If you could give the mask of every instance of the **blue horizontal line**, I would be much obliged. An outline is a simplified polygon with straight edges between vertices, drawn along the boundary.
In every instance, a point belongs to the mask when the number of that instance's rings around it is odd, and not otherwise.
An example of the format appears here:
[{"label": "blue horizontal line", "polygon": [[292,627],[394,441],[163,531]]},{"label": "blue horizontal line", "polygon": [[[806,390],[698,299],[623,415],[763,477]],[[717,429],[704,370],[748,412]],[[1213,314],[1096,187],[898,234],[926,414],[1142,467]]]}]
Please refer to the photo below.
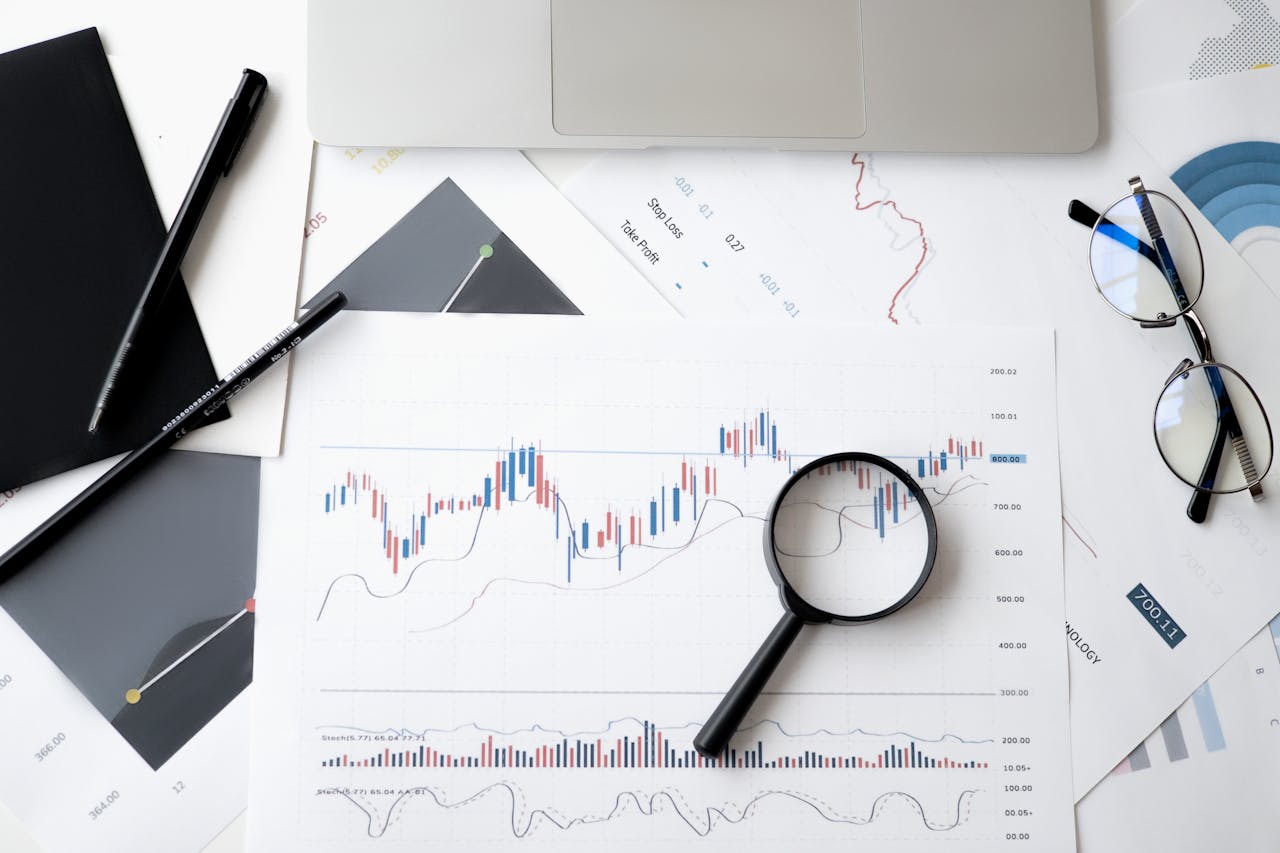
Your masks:
[{"label": "blue horizontal line", "polygon": [[[718,449],[678,450],[629,450],[540,448],[539,453],[546,454],[609,455],[668,456],[731,457],[728,453],[721,454]],[[335,445],[320,445],[323,450],[390,451],[481,453],[506,453],[508,448],[501,447],[449,447],[374,445]],[[815,459],[833,452],[823,453],[788,453],[792,459]],[[885,458],[914,460],[921,457],[921,453],[891,455],[879,454]],[[966,456],[967,461],[986,461],[976,456]],[[760,459],[770,459],[770,454],[756,454]]]}]

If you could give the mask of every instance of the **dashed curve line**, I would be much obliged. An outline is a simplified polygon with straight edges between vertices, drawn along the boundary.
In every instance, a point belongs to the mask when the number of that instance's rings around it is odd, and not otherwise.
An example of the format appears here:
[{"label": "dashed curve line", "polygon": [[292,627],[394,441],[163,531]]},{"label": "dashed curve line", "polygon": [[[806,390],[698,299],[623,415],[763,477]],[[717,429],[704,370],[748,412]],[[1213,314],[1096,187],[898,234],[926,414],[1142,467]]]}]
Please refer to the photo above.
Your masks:
[{"label": "dashed curve line", "polygon": [[504,790],[511,799],[511,832],[514,837],[524,839],[545,824],[564,831],[578,825],[604,823],[622,815],[631,804],[643,817],[655,816],[664,800],[672,806],[676,815],[699,837],[707,837],[715,827],[717,820],[736,825],[749,818],[761,801],[774,796],[785,797],[807,806],[818,816],[830,823],[863,826],[871,824],[881,815],[887,802],[901,800],[918,815],[924,828],[934,833],[951,831],[967,822],[971,816],[972,804],[977,789],[966,789],[957,797],[954,822],[937,824],[929,820],[920,801],[909,793],[897,791],[886,792],[875,798],[866,816],[841,813],[824,800],[812,794],[783,788],[767,789],[757,793],[741,808],[731,804],[704,807],[701,821],[695,816],[699,810],[690,807],[679,789],[667,789],[645,796],[632,790],[618,793],[612,807],[607,813],[568,817],[553,807],[528,809],[523,791],[517,783],[502,779],[456,802],[449,802],[443,790],[428,786],[421,786],[403,792],[387,807],[385,820],[377,805],[339,789],[332,789],[366,815],[366,836],[381,839],[391,827],[402,820],[407,803],[425,795],[443,810],[454,810],[477,802],[493,792]]}]

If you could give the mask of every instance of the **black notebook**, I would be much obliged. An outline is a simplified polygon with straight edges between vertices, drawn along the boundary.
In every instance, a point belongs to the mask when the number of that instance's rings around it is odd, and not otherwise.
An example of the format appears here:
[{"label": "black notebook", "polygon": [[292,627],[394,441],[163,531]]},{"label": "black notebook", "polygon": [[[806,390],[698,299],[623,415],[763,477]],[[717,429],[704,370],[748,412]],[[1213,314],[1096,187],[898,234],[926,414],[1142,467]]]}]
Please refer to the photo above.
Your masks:
[{"label": "black notebook", "polygon": [[167,233],[96,29],[89,29],[0,55],[0,489],[14,487],[136,447],[217,380],[184,283],[176,281],[128,360],[98,433],[90,436],[87,426],[100,386]]}]

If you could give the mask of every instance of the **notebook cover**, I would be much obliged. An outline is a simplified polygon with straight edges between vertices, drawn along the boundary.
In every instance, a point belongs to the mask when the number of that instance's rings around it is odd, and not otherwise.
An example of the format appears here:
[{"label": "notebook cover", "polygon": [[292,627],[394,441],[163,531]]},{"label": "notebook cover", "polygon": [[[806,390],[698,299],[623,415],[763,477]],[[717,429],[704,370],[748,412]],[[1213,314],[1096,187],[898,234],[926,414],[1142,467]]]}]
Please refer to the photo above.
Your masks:
[{"label": "notebook cover", "polygon": [[96,29],[88,29],[0,55],[0,298],[0,489],[16,486],[137,447],[217,380],[184,283],[178,278],[131,354],[97,434],[89,435],[87,426],[100,386],[165,238],[166,230]]}]

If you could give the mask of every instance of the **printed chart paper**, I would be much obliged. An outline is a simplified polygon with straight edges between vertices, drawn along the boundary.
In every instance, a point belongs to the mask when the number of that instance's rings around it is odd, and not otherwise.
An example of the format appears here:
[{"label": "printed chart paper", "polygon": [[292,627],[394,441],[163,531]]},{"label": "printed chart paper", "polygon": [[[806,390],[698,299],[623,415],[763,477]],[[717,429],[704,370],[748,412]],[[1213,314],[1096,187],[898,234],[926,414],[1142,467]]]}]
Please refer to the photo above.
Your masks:
[{"label": "printed chart paper", "polygon": [[[939,324],[1047,324],[1056,327],[1068,621],[1063,627],[1071,662],[1074,781],[1080,798],[1280,610],[1280,575],[1274,571],[1280,504],[1232,494],[1215,498],[1206,524],[1192,524],[1184,514],[1192,491],[1167,471],[1151,438],[1154,404],[1174,365],[1194,351],[1182,328],[1147,330],[1116,314],[1098,295],[1088,267],[1090,231],[1065,216],[1073,197],[1100,209],[1126,194],[1128,177],[1142,175],[1148,187],[1170,193],[1186,209],[1201,239],[1208,279],[1197,311],[1213,337],[1215,357],[1245,373],[1274,417],[1280,394],[1272,343],[1280,317],[1280,302],[1126,130],[1111,127],[1097,149],[1069,157],[944,158],[908,155],[819,155],[706,152],[611,153],[600,158],[568,187],[570,198],[684,316],[702,320],[730,310],[786,326],[812,318],[871,319],[895,328]],[[1144,589],[1184,634],[1174,647],[1129,596]],[[623,228],[630,221],[661,259],[647,260]]]},{"label": "printed chart paper", "polygon": [[[246,806],[248,707],[245,691],[251,677],[258,463],[252,456],[171,451],[23,573],[0,586],[0,723],[1,799],[48,851],[123,849],[173,851],[200,849]],[[290,106],[296,93],[276,74],[273,97],[228,186],[220,188],[188,257],[187,281],[203,323],[243,312],[241,285],[261,312],[251,321],[205,325],[215,365],[227,370],[293,317],[310,144]],[[113,62],[162,210],[172,218],[243,66],[210,62],[213,69],[191,69],[174,89],[170,63],[118,59]],[[0,549],[4,551],[118,460],[112,458],[0,494]],[[247,395],[232,428],[183,445],[247,454],[277,452],[282,430],[285,378],[283,371],[250,403]],[[203,541],[211,528],[222,534],[192,554],[192,540]],[[240,250],[227,262],[225,238]],[[252,193],[265,191],[271,198],[255,205]]]},{"label": "printed chart paper", "polygon": [[1107,29],[1105,51],[1111,94],[1131,93],[1180,81],[1202,80],[1236,74],[1267,65],[1280,63],[1280,6],[1272,0],[1181,0],[1176,10],[1157,0],[1142,0]]},{"label": "printed chart paper", "polygon": [[[303,122],[295,125],[288,104],[304,98],[304,35],[296,24],[305,16],[305,3],[290,0],[252,9],[254,26],[244,27],[245,14],[222,8],[208,16],[156,2],[109,4],[76,1],[1,11],[0,40],[5,50],[92,25],[99,27],[125,100],[141,148],[162,211],[172,217],[245,64],[267,72],[278,112],[263,116],[248,145],[276,165],[274,174],[258,170],[258,158],[242,158],[216,195],[183,268],[202,322],[207,318],[192,272],[201,251],[219,253],[219,276],[207,279],[211,304],[237,295],[242,284],[274,307],[241,320],[226,340],[204,327],[216,366],[238,360],[289,321],[295,301],[311,144]],[[200,850],[245,808],[247,799],[248,703],[242,695],[159,771],[153,771],[8,616],[0,614],[1,674],[13,677],[0,696],[6,750],[0,775],[0,799],[18,813],[41,852],[120,850],[178,852]],[[0,495],[0,549],[7,547],[116,460],[109,460],[25,486],[14,496]],[[277,453],[281,436],[284,393],[268,376],[254,391],[265,417],[243,433],[217,437],[221,452]],[[226,218],[253,219],[238,209],[242,194],[250,203],[264,192],[273,195],[258,206],[252,252]],[[120,632],[128,632],[132,622],[162,620],[163,611],[140,614],[141,602],[117,615]],[[6,814],[0,821],[0,849],[37,850],[7,832],[15,817]],[[276,132],[288,126],[302,127],[301,148],[277,146]],[[35,754],[61,732],[66,737],[37,767]],[[229,424],[250,420],[247,393]],[[241,274],[246,266],[255,271],[231,283],[220,273]],[[224,239],[236,247],[236,258],[225,258]],[[74,598],[84,592],[68,586],[59,592]],[[94,228],[92,223],[68,220],[71,228]],[[272,328],[254,331],[259,314]],[[114,657],[117,650],[104,641],[103,656]],[[53,177],[61,172],[56,163],[43,165]],[[234,467],[257,461],[243,458],[226,462]]]},{"label": "printed chart paper", "polygon": [[[518,288],[543,286],[550,281],[578,311],[593,317],[608,312],[628,316],[674,316],[637,273],[574,208],[519,152],[317,147],[305,230],[301,304],[312,303],[327,285],[340,279],[355,307],[372,310],[440,310],[454,291],[459,291],[458,310],[466,309],[465,285],[477,285],[486,293],[485,280],[500,271],[510,277]],[[372,270],[357,274],[357,263]]]},{"label": "printed chart paper", "polygon": [[[1115,103],[1130,130],[1192,202],[1273,291],[1280,294],[1280,116],[1270,106],[1280,98],[1280,68],[1266,68],[1243,74],[1175,84],[1115,98]],[[1213,298],[1216,270],[1207,277],[1205,298]]]},{"label": "printed chart paper", "polygon": [[[0,586],[0,723],[6,736],[0,740],[0,797],[46,850],[199,850],[245,806],[249,709],[246,688],[252,673],[254,541],[257,524],[258,459],[170,450],[15,578]],[[211,530],[220,532],[193,554],[190,543]],[[8,506],[0,494],[0,523],[8,524]]]},{"label": "printed chart paper", "polygon": [[[30,574],[0,588],[0,726],[0,759],[11,772],[0,774],[0,796],[48,850],[196,851],[246,807],[249,754],[249,681],[255,618],[251,612],[256,560],[258,460],[175,451],[72,535]],[[464,187],[470,194],[465,201],[454,195],[436,220],[411,223],[421,243],[449,216],[470,210],[471,222],[485,224],[471,251],[490,245],[490,255],[468,281],[487,295],[494,279],[551,288],[583,309],[606,314],[615,304],[629,315],[668,311],[630,267],[522,157],[512,152],[486,154],[410,151],[395,155],[397,173],[374,171],[385,150],[356,161],[339,149],[318,150],[314,201],[325,218],[293,226],[306,231],[312,295],[353,260],[377,248],[385,231],[440,186]],[[105,461],[0,495],[0,549],[6,549],[110,465]],[[212,528],[221,534],[199,560],[188,555],[191,541],[204,541]]]},{"label": "printed chart paper", "polygon": [[1178,838],[1178,849],[1195,850],[1223,849],[1239,853],[1269,853],[1275,849],[1280,820],[1275,808],[1274,768],[1280,760],[1280,662],[1277,658],[1278,618],[1249,642],[1078,804],[1077,821],[1081,853],[1143,849],[1149,842],[1150,827],[1134,820],[1134,814],[1159,815],[1171,837]]},{"label": "printed chart paper", "polygon": [[[331,325],[295,360],[284,455],[264,462],[251,839],[252,850],[374,850],[434,843],[478,849],[654,849],[777,849],[781,844],[870,842],[891,850],[1074,850],[1061,600],[1061,564],[1052,335],[1042,330],[896,332],[871,328],[613,324],[576,318],[486,318],[352,311]],[[692,753],[691,738],[782,612],[761,554],[762,516],[791,469],[819,455],[852,448],[887,455],[919,479],[938,515],[940,558],[920,598],[889,619],[861,626],[807,626],[716,767]],[[922,522],[913,504],[882,494],[869,478],[846,535],[891,538]]]}]

